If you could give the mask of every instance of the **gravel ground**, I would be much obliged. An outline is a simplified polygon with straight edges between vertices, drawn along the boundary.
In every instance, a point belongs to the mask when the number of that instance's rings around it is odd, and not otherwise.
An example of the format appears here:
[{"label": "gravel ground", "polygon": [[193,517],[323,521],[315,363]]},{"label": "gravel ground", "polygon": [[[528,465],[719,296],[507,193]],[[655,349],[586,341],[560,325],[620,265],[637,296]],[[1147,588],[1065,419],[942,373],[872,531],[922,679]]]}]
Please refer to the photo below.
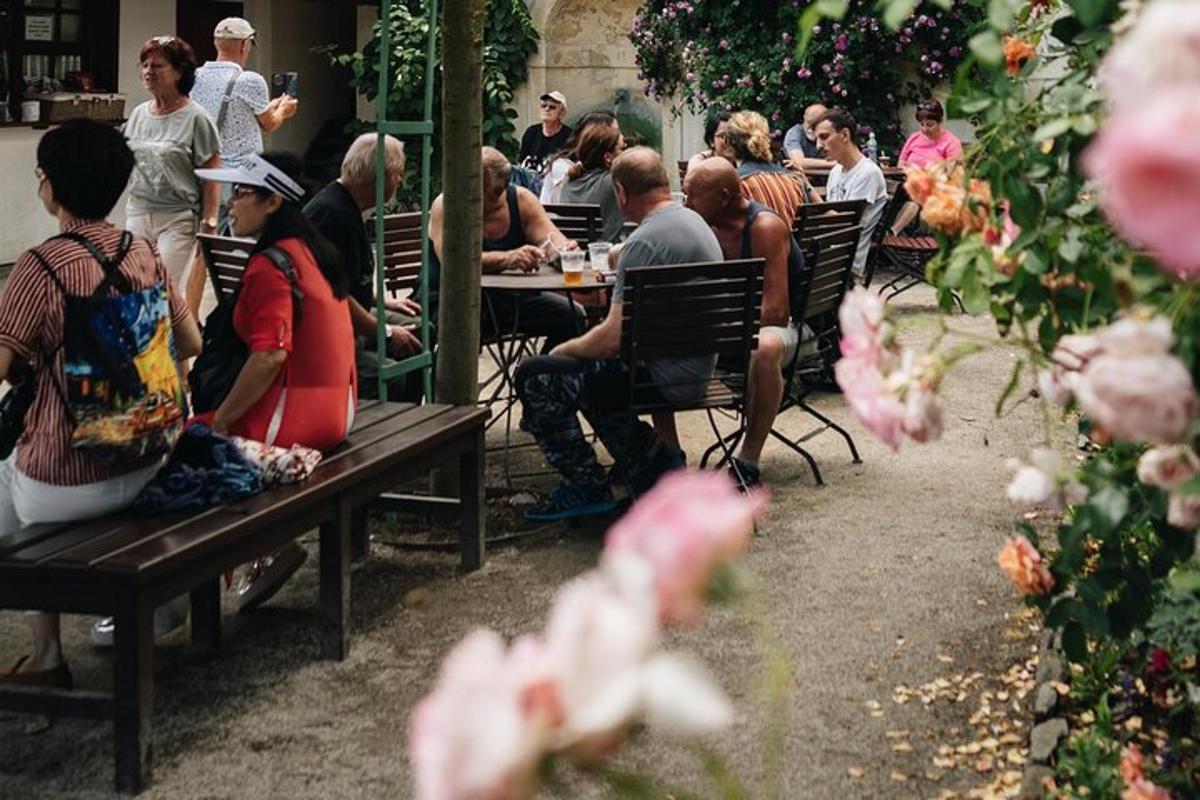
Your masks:
[{"label": "gravel ground", "polygon": [[[939,743],[957,741],[974,706],[970,703],[895,704],[892,689],[974,669],[992,677],[1029,654],[1029,643],[1012,634],[1020,604],[993,561],[1012,517],[1003,500],[1006,458],[1023,455],[1042,428],[1033,402],[998,420],[993,403],[1008,378],[1014,355],[995,347],[958,368],[944,385],[947,429],[941,442],[891,453],[853,423],[839,395],[820,396],[815,404],[855,432],[864,463],[853,465],[841,439],[828,433],[809,442],[828,484],[818,489],[802,461],[780,446],[768,445],[763,466],[775,496],[746,563],[760,584],[762,607],[793,669],[781,781],[785,798],[925,798],[978,785],[982,778],[968,769],[951,770],[933,784],[923,776]],[[604,525],[552,531],[491,553],[485,569],[460,577],[452,555],[403,551],[380,542],[354,573],[353,649],[343,664],[317,661],[315,557],[270,605],[252,616],[225,615],[226,645],[218,652],[194,651],[179,632],[159,645],[156,664],[155,773],[147,798],[403,798],[413,796],[403,742],[407,715],[432,680],[440,657],[474,626],[491,626],[510,636],[539,628],[557,585],[595,564]],[[0,798],[107,797],[111,786],[111,731],[108,725],[0,715]],[[714,743],[742,776],[763,773],[761,661],[746,619],[720,609],[695,629],[672,635],[672,645],[703,658],[738,703],[736,728]],[[673,784],[706,789],[694,752],[683,746],[648,735],[624,758]],[[89,618],[65,619],[67,653],[79,685],[97,687],[111,684],[110,660],[85,644]],[[932,291],[921,287],[896,301],[903,338],[915,344],[937,332]],[[12,661],[28,647],[21,617],[0,613],[0,656]],[[701,414],[681,419],[686,448],[695,459],[710,440]],[[992,335],[990,322],[959,317],[954,325],[980,335]],[[887,733],[908,729],[913,751],[896,752]],[[807,421],[794,412],[778,424],[795,435],[808,429]],[[563,797],[601,797],[596,788],[577,783]],[[517,460],[533,465],[536,455],[525,450]]]}]

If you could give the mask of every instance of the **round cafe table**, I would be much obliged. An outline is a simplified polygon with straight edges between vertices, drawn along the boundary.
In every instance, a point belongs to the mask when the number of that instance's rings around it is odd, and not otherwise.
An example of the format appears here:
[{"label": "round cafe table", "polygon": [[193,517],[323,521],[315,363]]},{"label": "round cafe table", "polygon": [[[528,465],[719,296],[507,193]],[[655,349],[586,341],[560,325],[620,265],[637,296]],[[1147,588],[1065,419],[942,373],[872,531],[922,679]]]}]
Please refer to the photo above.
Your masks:
[{"label": "round cafe table", "polygon": [[501,419],[505,420],[504,467],[506,484],[511,486],[512,478],[509,463],[509,452],[511,445],[511,417],[516,398],[513,371],[523,358],[534,353],[530,345],[533,338],[520,333],[520,318],[519,305],[515,307],[511,327],[501,331],[489,295],[491,290],[510,292],[562,292],[571,300],[573,295],[611,288],[615,277],[614,273],[606,273],[606,279],[598,279],[589,266],[585,267],[582,282],[568,286],[564,284],[563,273],[549,266],[543,266],[533,272],[510,271],[480,275],[483,307],[492,324],[491,337],[484,331],[484,344],[497,367],[497,371],[483,382],[481,394],[488,392],[481,400],[489,405],[499,400],[504,404],[499,413],[494,413],[488,427]]}]

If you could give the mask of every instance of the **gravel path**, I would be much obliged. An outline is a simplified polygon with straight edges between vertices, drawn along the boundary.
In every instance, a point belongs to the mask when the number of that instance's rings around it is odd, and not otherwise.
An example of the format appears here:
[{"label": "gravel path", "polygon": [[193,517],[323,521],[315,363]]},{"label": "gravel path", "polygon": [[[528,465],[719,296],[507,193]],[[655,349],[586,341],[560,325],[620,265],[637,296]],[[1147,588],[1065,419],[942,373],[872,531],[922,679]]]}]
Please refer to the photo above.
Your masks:
[{"label": "gravel path", "polygon": [[[944,388],[948,428],[941,442],[892,454],[853,424],[839,396],[821,396],[817,404],[854,431],[865,461],[854,466],[840,438],[826,434],[810,442],[829,485],[818,490],[802,461],[780,447],[768,445],[763,472],[775,488],[771,509],[746,562],[761,584],[763,606],[793,669],[782,779],[786,798],[935,798],[948,789],[961,792],[983,781],[972,769],[950,770],[931,783],[925,776],[940,744],[962,741],[976,700],[894,703],[894,689],[976,671],[993,677],[1029,655],[1015,594],[994,566],[995,553],[1011,522],[1003,497],[1006,458],[1023,455],[1042,425],[1033,402],[997,421],[991,407],[1008,377],[1014,355],[994,348],[954,372]],[[403,552],[382,545],[354,574],[354,634],[350,658],[340,665],[316,661],[314,558],[271,605],[251,617],[226,616],[226,648],[215,654],[191,649],[181,633],[160,644],[157,660],[155,776],[146,798],[404,798],[412,795],[403,744],[407,714],[432,679],[439,658],[473,626],[487,625],[511,636],[540,627],[556,585],[594,564],[603,531],[581,527],[493,552],[484,570],[460,578],[452,556]],[[62,720],[47,729],[31,717],[0,716],[0,798],[107,797],[112,778],[109,726]],[[758,685],[760,660],[745,620],[723,609],[671,642],[706,661],[738,702],[739,722],[717,745],[742,775],[761,774],[760,728],[766,715]],[[694,755],[685,747],[649,736],[627,759],[674,783],[704,789]],[[80,685],[105,686],[111,682],[109,660],[84,643],[89,620],[71,617],[64,622],[69,657]],[[936,332],[932,293],[924,288],[905,294],[897,304],[905,341],[918,342]],[[0,655],[11,661],[28,647],[21,618],[0,614]],[[693,459],[706,447],[707,424],[694,413],[680,423]],[[955,326],[989,336],[989,321],[958,318]],[[809,427],[795,413],[780,426],[798,435]],[[602,793],[579,784],[563,796],[600,797]],[[893,749],[900,729],[911,746]]]}]

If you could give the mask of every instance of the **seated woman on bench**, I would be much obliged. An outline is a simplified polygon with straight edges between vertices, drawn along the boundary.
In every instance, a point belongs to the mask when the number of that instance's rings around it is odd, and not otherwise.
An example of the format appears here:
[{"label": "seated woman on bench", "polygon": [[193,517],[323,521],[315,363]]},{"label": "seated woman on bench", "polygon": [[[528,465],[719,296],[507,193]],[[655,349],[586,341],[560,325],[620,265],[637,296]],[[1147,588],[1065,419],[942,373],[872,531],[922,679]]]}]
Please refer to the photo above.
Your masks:
[{"label": "seated woman on bench", "polygon": [[[128,506],[162,465],[163,455],[111,464],[93,459],[87,452],[72,446],[73,426],[64,403],[63,387],[67,385],[62,358],[66,312],[63,293],[86,297],[98,289],[106,273],[83,240],[106,258],[120,261],[117,270],[127,281],[121,296],[154,290],[155,285],[167,286],[171,337],[176,358],[185,360],[199,353],[201,342],[198,328],[152,245],[141,237],[129,239],[106,219],[127,185],[136,160],[121,133],[109,125],[77,120],[48,131],[37,144],[37,192],[46,210],[58,219],[61,234],[19,257],[0,299],[0,379],[12,383],[17,361],[32,368],[33,400],[24,418],[24,429],[11,456],[0,464],[0,538],[36,523],[66,523],[102,516]],[[58,614],[35,613],[28,616],[34,642],[33,654],[20,659],[0,682],[71,689],[73,680],[62,655]]]},{"label": "seated woman on bench", "polygon": [[[298,159],[282,153],[248,157],[236,168],[196,170],[198,178],[233,184],[228,216],[235,236],[257,239],[245,272],[233,316],[234,329],[251,352],[224,401],[210,417],[214,432],[241,436],[285,448],[295,444],[326,451],[343,441],[352,428],[357,399],[354,335],[349,312],[349,279],[336,249],[301,211],[305,192],[295,178],[300,172]],[[266,602],[303,563],[308,554],[294,541],[270,557],[253,564],[238,590],[240,610],[248,610]],[[281,250],[291,262],[292,277],[268,255],[267,250]]]}]

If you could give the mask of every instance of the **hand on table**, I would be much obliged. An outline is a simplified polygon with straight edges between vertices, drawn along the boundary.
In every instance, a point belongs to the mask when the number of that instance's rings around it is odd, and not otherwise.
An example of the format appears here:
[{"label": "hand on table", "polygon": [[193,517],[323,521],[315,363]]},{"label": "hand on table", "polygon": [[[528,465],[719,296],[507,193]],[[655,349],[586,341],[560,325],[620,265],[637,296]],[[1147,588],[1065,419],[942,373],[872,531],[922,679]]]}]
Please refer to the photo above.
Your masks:
[{"label": "hand on table", "polygon": [[525,272],[536,272],[539,268],[539,263],[543,256],[542,250],[534,245],[525,245],[508,253],[505,264],[505,269],[512,270],[519,270]]}]

